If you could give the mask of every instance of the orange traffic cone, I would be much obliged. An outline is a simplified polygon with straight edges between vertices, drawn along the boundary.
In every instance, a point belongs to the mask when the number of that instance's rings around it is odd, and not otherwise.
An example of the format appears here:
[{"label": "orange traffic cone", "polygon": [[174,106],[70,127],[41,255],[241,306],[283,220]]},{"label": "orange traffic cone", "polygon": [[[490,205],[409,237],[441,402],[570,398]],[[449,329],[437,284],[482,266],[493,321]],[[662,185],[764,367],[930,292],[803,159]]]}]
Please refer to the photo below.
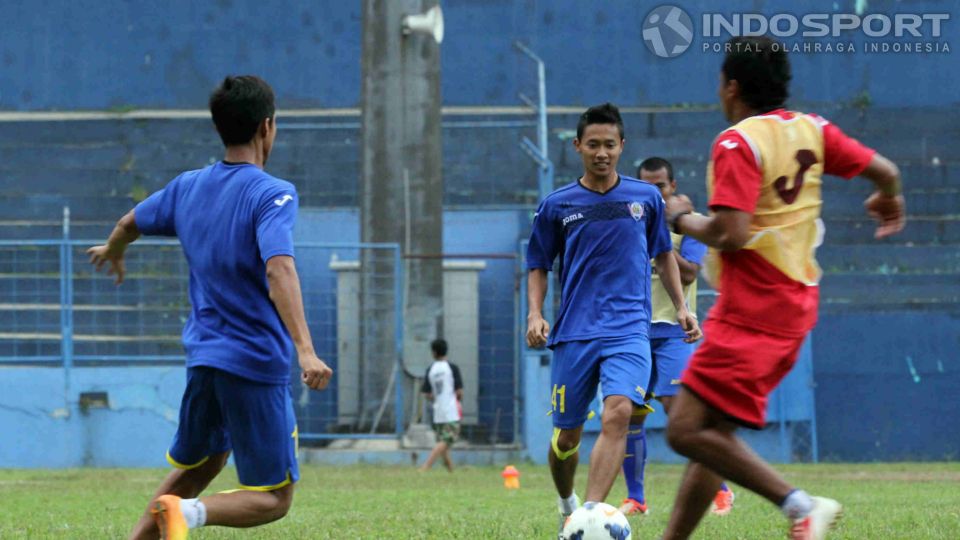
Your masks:
[{"label": "orange traffic cone", "polygon": [[512,465],[507,465],[501,474],[504,479],[504,487],[507,489],[520,489],[520,484],[519,478],[520,474],[519,471]]}]

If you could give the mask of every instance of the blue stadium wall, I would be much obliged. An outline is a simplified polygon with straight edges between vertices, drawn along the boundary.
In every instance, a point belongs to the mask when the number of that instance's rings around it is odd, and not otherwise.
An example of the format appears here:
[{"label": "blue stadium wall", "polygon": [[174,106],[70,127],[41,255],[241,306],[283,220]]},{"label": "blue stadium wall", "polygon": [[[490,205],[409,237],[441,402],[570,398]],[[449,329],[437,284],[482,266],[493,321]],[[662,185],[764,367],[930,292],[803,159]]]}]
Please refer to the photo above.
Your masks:
[{"label": "blue stadium wall", "polygon": [[[960,62],[954,54],[868,54],[794,55],[794,104],[809,105],[902,165],[912,221],[901,237],[877,243],[859,205],[868,187],[831,178],[826,189],[827,240],[819,255],[824,269],[821,316],[811,346],[821,460],[952,460],[960,457],[960,401],[952,398],[960,383],[960,111],[953,89],[960,87]],[[17,3],[8,7],[11,20],[21,21],[0,35],[0,111],[51,111],[201,108],[211,88],[224,73],[259,72],[275,85],[281,109],[355,107],[359,97],[360,3],[223,1],[205,3]],[[442,49],[444,105],[517,106],[517,92],[535,92],[531,63],[512,49],[514,39],[527,43],[547,61],[548,104],[578,106],[610,99],[626,106],[713,104],[719,55],[699,53],[700,41],[678,59],[660,61],[648,52],[638,34],[646,9],[638,2],[609,2],[600,10],[587,0],[462,2],[444,1],[448,35]],[[84,238],[105,235],[112,219],[181,170],[203,165],[221,154],[216,137],[206,119],[111,120],[0,122],[0,211],[0,238],[56,238],[62,205],[70,205]],[[92,408],[69,412],[62,399],[63,375],[57,369],[8,367],[0,370],[0,433],[16,435],[0,437],[0,466],[47,466],[159,464],[173,428],[182,380],[180,368],[151,368],[140,375],[117,369],[76,370],[73,389],[113,389],[117,411]],[[448,129],[444,131],[445,249],[451,252],[512,252],[528,232],[530,212],[537,199],[535,170],[516,145],[529,128],[504,127],[496,129]],[[282,131],[269,169],[297,184],[304,207],[297,235],[314,241],[355,239],[359,158],[356,127]],[[627,150],[620,170],[630,173],[639,159],[657,154],[674,159],[681,187],[703,208],[703,172],[709,140],[725,126],[717,111],[627,114]],[[513,396],[495,392],[503,357],[511,361],[518,355],[512,302],[484,294],[489,325],[481,330],[481,382],[490,393],[480,409],[481,419],[511,408]],[[558,185],[575,179],[580,165],[568,139],[576,118],[568,114],[550,115],[550,141]],[[824,3],[750,2],[724,3],[723,11],[812,13]],[[945,2],[872,1],[870,11],[942,12],[952,8]],[[495,265],[481,277],[482,294],[516,282],[512,265]],[[718,8],[703,2],[674,2],[692,14]],[[832,10],[852,12],[856,1],[833,2]],[[472,119],[486,122],[503,118],[480,111]],[[315,120],[290,118],[280,124]]]},{"label": "blue stadium wall", "polygon": [[[226,73],[254,72],[274,84],[280,108],[325,107],[357,107],[360,94],[361,2],[327,2],[272,0],[247,0],[144,2],[54,0],[40,3],[21,1],[5,2],[5,17],[13,22],[0,37],[3,68],[0,72],[0,110],[50,110],[150,108],[199,108],[216,82]],[[447,33],[442,48],[442,94],[447,105],[516,105],[518,91],[533,95],[531,62],[513,50],[513,41],[522,40],[540,54],[548,67],[549,103],[563,105],[584,105],[607,99],[625,105],[655,105],[685,103],[714,103],[719,54],[702,54],[703,45],[717,41],[696,31],[690,49],[676,59],[662,60],[649,53],[640,35],[645,15],[659,3],[626,1],[598,3],[590,0],[443,0]],[[956,54],[877,54],[862,53],[795,55],[793,96],[803,101],[840,102],[865,94],[880,106],[946,105],[958,102],[955,95],[942,89],[960,87],[960,72]],[[834,2],[734,0],[722,3],[680,0],[669,2],[687,10],[699,30],[701,13],[854,13],[857,5],[866,5],[869,13],[942,13],[956,6],[944,1],[843,0]],[[955,33],[956,20],[943,23],[943,37],[923,40],[943,42]],[[835,39],[861,48],[865,41],[861,34]],[[895,84],[891,76],[913,84]]]}]

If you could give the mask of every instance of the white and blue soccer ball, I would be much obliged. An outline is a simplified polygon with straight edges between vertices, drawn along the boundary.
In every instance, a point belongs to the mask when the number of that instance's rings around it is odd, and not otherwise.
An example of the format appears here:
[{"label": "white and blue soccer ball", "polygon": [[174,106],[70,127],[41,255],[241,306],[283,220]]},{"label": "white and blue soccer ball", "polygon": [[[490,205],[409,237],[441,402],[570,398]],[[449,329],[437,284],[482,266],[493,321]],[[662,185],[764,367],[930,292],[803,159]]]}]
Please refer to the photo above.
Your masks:
[{"label": "white and blue soccer ball", "polygon": [[587,502],[581,507],[574,511],[567,519],[559,536],[559,540],[631,540],[631,530],[628,520],[617,508],[605,503]]}]

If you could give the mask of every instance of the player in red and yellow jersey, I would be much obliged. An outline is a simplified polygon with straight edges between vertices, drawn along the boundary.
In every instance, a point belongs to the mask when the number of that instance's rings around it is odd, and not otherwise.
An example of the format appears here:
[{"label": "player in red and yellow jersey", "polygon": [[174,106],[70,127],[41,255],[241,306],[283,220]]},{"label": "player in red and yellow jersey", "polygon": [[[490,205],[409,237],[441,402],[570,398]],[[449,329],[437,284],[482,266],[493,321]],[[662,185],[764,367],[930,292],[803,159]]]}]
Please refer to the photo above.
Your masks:
[{"label": "player in red and yellow jersey", "polygon": [[817,320],[820,270],[813,255],[824,234],[821,220],[821,175],[828,174],[850,178],[860,175],[875,183],[876,190],[864,203],[869,214],[878,220],[877,239],[899,232],[906,222],[898,168],[893,163],[845,134],[834,125],[815,115],[784,110],[791,73],[786,52],[767,37],[736,37],[729,42],[720,77],[719,96],[725,114],[732,125],[714,140],[707,176],[710,216],[694,215],[689,199],[674,196],[667,204],[668,221],[674,231],[697,239],[711,247],[705,266],[710,280],[721,293],[704,326],[706,339],[691,359],[670,416],[667,437],[674,450],[690,459],[664,538],[681,540],[690,536],[725,478],[770,499],[792,521],[790,533],[794,540],[821,539],[840,514],[841,505],[831,499],[813,497],[791,485],[734,434],[739,425],[760,429],[765,421],[766,398],[793,366],[802,343]]}]

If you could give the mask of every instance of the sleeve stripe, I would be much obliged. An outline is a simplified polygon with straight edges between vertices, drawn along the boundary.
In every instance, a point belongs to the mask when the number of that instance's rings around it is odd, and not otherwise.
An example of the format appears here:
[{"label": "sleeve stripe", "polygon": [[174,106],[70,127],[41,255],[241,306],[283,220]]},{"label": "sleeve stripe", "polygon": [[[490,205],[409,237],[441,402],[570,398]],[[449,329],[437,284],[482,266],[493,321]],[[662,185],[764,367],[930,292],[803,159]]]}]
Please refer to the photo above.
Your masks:
[{"label": "sleeve stripe", "polygon": [[808,114],[804,114],[800,116],[805,119],[814,125],[822,135],[823,131],[823,127],[829,122],[821,118]]},{"label": "sleeve stripe", "polygon": [[761,156],[758,148],[755,144],[746,133],[739,129],[733,127],[733,131],[737,133],[747,144],[750,148],[754,155],[758,169],[762,170],[762,165]]}]

